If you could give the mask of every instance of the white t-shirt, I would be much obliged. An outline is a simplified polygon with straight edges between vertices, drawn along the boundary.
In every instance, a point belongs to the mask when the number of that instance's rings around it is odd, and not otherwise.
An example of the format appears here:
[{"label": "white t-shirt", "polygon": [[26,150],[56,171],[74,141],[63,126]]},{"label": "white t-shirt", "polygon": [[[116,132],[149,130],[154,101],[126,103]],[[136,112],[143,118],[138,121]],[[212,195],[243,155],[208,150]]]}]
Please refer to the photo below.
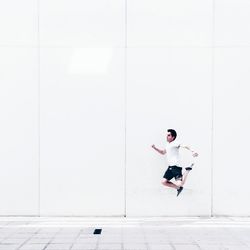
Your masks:
[{"label": "white t-shirt", "polygon": [[179,150],[180,144],[179,142],[174,140],[175,141],[169,142],[171,143],[167,142],[166,149],[165,147],[166,151],[167,161],[169,166],[174,166],[174,165],[178,166],[179,162]]}]

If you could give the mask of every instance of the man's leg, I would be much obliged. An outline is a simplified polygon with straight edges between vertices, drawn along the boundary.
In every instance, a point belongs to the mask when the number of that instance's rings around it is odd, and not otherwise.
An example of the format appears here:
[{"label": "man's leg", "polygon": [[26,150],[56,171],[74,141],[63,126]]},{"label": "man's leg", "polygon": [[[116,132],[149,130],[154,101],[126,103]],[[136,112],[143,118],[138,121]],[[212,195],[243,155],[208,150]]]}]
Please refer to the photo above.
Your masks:
[{"label": "man's leg", "polygon": [[193,163],[190,167],[186,168],[186,170],[182,176],[182,178],[176,180],[177,186],[178,186],[177,191],[177,195],[178,197],[181,192],[182,192],[183,188],[184,185],[187,179],[187,177],[189,173],[192,169]]},{"label": "man's leg", "polygon": [[191,171],[194,164],[193,162],[190,166],[191,167],[187,167],[186,170],[183,175],[181,184],[179,185],[183,186],[185,183],[188,175],[190,171]]},{"label": "man's leg", "polygon": [[179,189],[179,186],[178,186],[170,181],[166,180],[168,179],[163,179],[162,184],[165,186],[170,187],[175,189]]},{"label": "man's leg", "polygon": [[177,191],[177,195],[178,197],[181,192],[182,192],[183,188],[183,175],[181,179],[177,179],[176,181]]},{"label": "man's leg", "polygon": [[187,179],[188,173],[189,175],[190,170],[186,170],[183,175],[182,180],[180,184],[180,186],[184,186],[185,183]]},{"label": "man's leg", "polygon": [[188,175],[190,171],[191,170],[186,170],[182,176],[182,178],[181,179],[177,179],[176,181],[176,185],[179,189],[179,187],[183,187],[186,181]]}]

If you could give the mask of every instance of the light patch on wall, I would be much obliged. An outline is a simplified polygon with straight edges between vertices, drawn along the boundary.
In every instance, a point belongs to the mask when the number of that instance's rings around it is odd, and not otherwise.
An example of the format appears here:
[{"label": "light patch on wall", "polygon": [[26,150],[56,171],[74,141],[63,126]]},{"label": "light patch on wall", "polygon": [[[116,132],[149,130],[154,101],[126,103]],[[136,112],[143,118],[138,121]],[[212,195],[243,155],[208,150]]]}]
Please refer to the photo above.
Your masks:
[{"label": "light patch on wall", "polygon": [[69,67],[69,71],[71,74],[92,75],[103,75],[107,74],[109,66],[110,65],[113,54],[113,53],[112,49],[108,48],[77,48],[76,50],[75,48],[71,58]]}]

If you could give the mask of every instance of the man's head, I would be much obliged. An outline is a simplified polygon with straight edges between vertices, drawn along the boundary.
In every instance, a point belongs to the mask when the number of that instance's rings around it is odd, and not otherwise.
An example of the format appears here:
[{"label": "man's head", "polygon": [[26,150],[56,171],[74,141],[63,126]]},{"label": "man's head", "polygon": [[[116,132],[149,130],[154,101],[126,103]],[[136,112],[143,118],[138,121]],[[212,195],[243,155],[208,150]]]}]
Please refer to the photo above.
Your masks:
[{"label": "man's head", "polygon": [[167,132],[167,141],[170,142],[174,141],[176,139],[177,135],[176,131],[172,129],[168,129]]}]

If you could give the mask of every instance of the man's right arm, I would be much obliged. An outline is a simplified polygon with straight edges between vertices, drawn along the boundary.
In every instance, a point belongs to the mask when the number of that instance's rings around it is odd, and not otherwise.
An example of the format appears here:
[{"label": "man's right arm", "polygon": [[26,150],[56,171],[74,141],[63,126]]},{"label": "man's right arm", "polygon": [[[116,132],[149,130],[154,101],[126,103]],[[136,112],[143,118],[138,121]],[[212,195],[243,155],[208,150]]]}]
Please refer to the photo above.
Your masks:
[{"label": "man's right arm", "polygon": [[166,150],[164,149],[165,150],[158,149],[155,145],[151,145],[153,146],[151,147],[159,153],[163,155],[167,154],[166,153]]}]

